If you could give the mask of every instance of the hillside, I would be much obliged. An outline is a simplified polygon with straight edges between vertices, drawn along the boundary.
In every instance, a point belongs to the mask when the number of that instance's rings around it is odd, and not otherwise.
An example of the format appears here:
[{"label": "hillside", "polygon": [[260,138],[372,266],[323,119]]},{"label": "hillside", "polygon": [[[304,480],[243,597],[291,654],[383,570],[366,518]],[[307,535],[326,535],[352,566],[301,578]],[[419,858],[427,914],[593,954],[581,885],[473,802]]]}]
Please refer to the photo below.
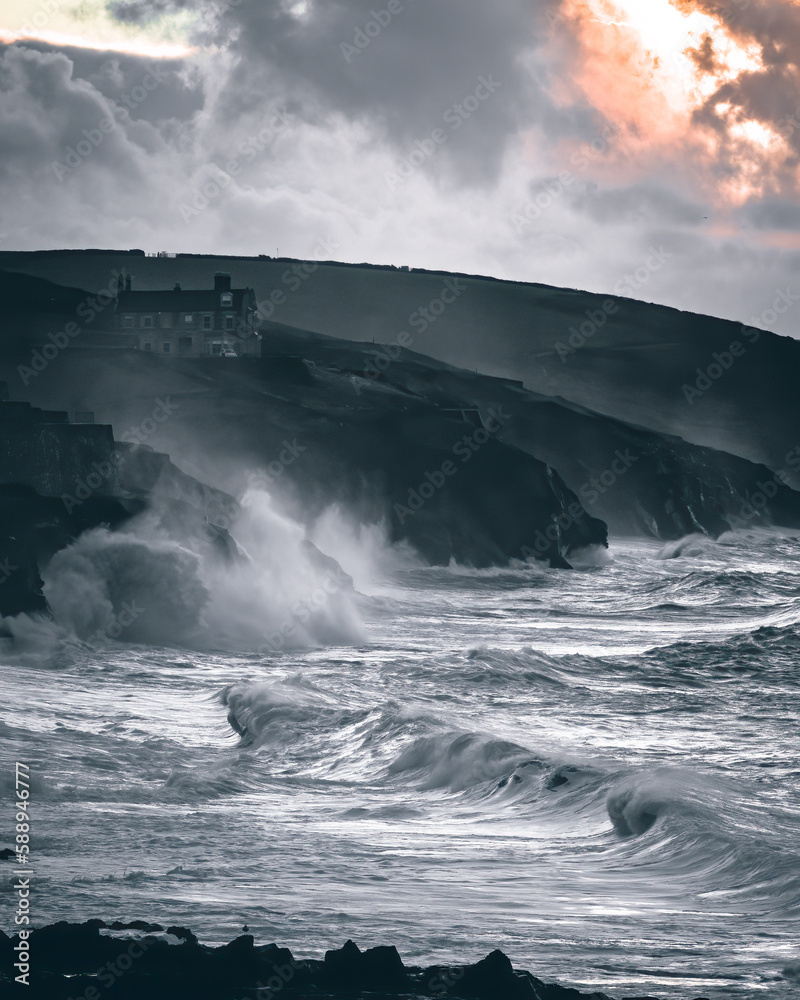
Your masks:
[{"label": "hillside", "polygon": [[[798,411],[792,373],[800,363],[800,346],[789,338],[743,330],[738,324],[652,305],[619,295],[602,296],[574,290],[412,270],[257,258],[202,257],[150,258],[139,254],[66,251],[0,254],[0,266],[64,284],[97,290],[107,287],[116,270],[132,271],[135,288],[196,287],[207,287],[217,269],[232,272],[234,285],[251,285],[257,292],[263,319],[348,340],[391,345],[400,342],[418,352],[461,368],[524,381],[527,387],[546,396],[560,396],[598,413],[724,451],[782,470],[786,454],[796,446]],[[767,327],[773,303],[784,313],[797,309],[793,290],[769,289],[758,325]],[[634,267],[630,282],[619,290],[646,295],[646,279],[638,286]],[[655,255],[652,267],[670,265]]]},{"label": "hillside", "polygon": [[[294,517],[309,523],[334,503],[360,522],[385,522],[394,541],[408,540],[432,563],[447,563],[452,558],[483,566],[533,554],[560,562],[572,550],[587,544],[604,544],[606,523],[614,534],[673,539],[698,530],[715,536],[736,525],[771,524],[800,526],[800,497],[764,466],[613,419],[570,402],[529,391],[520,381],[475,374],[409,350],[341,340],[267,321],[263,327],[265,353],[261,359],[165,358],[139,351],[101,349],[78,336],[37,374],[30,375],[30,345],[6,342],[0,354],[0,374],[35,404],[45,401],[68,411],[93,410],[97,419],[114,425],[117,439],[163,450],[196,478],[239,496],[252,484],[264,486]],[[764,491],[764,504],[750,502]]]}]

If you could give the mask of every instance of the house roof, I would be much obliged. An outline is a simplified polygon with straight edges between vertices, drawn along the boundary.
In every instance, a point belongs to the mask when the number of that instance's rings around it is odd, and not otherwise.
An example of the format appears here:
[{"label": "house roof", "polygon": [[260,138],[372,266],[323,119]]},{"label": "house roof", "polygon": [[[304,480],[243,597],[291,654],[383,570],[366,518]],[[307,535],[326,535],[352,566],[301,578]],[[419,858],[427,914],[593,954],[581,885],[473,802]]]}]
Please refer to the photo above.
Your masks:
[{"label": "house roof", "polygon": [[[221,296],[223,292],[213,289],[197,290],[121,291],[117,300],[117,311],[135,313],[212,312],[221,309]],[[230,289],[233,299],[232,307],[223,307],[241,313],[243,306],[250,305],[255,309],[255,295],[252,289]]]}]

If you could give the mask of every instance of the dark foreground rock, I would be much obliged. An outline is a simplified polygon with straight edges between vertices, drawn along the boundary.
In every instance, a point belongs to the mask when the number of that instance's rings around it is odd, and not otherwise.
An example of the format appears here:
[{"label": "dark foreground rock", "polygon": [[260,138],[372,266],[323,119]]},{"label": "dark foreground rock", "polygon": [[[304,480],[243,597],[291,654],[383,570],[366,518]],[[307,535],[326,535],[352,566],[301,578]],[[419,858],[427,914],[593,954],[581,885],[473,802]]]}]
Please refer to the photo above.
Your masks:
[{"label": "dark foreground rock", "polygon": [[[279,995],[286,1000],[368,1000],[446,997],[468,1000],[612,1000],[604,993],[585,994],[569,988],[545,983],[526,972],[515,972],[509,959],[498,949],[474,965],[456,966],[405,967],[395,947],[376,947],[363,952],[352,941],[325,954],[324,960],[296,960],[289,950],[273,944],[256,946],[252,935],[243,935],[218,948],[203,946],[189,929],[135,921],[125,924],[92,920],[82,924],[59,923],[10,938],[0,930],[0,994],[30,1000],[193,1000],[272,1000]],[[654,1000],[642,996],[625,1000]]]}]

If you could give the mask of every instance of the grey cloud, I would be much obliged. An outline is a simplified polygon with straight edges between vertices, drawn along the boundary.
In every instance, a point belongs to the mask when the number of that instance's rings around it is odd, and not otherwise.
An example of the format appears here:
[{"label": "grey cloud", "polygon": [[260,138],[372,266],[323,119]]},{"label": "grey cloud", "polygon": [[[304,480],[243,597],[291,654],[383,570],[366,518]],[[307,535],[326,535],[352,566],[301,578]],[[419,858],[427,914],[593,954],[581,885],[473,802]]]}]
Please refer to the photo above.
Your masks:
[{"label": "grey cloud", "polygon": [[574,211],[602,223],[633,223],[645,225],[660,224],[664,222],[689,226],[698,224],[706,213],[700,204],[674,193],[665,185],[660,185],[655,181],[614,188],[601,187],[592,182],[580,183],[567,190],[567,198]]},{"label": "grey cloud", "polygon": [[[546,62],[533,56],[537,46],[546,42],[544,9],[523,0],[501,0],[490,5],[480,0],[439,0],[433,5],[420,0],[399,0],[402,8],[389,16],[387,0],[352,0],[348,2],[310,2],[306,16],[298,17],[287,0],[245,0],[211,5],[218,15],[198,28],[208,41],[222,41],[239,60],[221,90],[214,113],[227,126],[241,118],[257,116],[264,103],[282,103],[305,121],[319,125],[337,115],[364,126],[373,142],[392,146],[398,158],[408,154],[435,129],[445,127],[447,143],[422,169],[462,183],[490,183],[496,179],[509,145],[526,129],[539,126],[549,137],[591,138],[599,129],[597,117],[590,108],[558,108],[548,95]],[[449,110],[472,95],[482,75],[500,83],[496,93],[459,127],[451,129],[444,119]],[[109,7],[120,16],[146,19],[163,13],[165,2],[153,0],[135,5],[128,0]],[[173,0],[173,9],[193,7],[190,0]]]},{"label": "grey cloud", "polygon": [[[55,48],[50,44],[26,39],[24,49],[38,52],[45,56],[65,56],[71,65],[70,72],[73,79],[85,81],[108,101],[120,101],[139,85],[147,74],[152,72],[154,64],[145,57],[131,54],[107,52],[73,46]],[[206,101],[204,77],[197,67],[182,60],[167,60],[159,59],[156,66],[160,86],[135,108],[136,118],[156,124],[165,123],[170,119],[185,122],[202,109]]]},{"label": "grey cloud", "polygon": [[767,198],[758,200],[752,200],[742,207],[737,214],[741,221],[756,229],[764,230],[793,231],[800,230],[800,205],[795,201],[777,198]]}]

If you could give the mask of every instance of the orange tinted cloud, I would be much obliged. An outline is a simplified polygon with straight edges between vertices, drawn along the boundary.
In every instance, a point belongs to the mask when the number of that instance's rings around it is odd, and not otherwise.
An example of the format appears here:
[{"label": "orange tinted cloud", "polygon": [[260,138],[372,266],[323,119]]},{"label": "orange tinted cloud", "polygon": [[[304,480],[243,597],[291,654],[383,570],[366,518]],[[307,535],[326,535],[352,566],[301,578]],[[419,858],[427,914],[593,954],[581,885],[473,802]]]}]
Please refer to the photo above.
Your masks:
[{"label": "orange tinted cloud", "polygon": [[[633,152],[636,170],[650,172],[659,166],[668,166],[673,175],[722,207],[733,207],[755,197],[784,190],[799,179],[785,128],[754,108],[747,96],[759,80],[774,72],[774,46],[767,54],[770,62],[765,62],[765,41],[748,21],[736,21],[736,0],[724,9],[709,2],[697,3],[692,0],[562,0],[563,24],[578,43],[571,74],[574,100],[586,100],[624,134],[627,155],[619,167],[629,176]],[[800,9],[792,0],[772,0],[773,6]],[[610,146],[609,159],[615,161],[615,145]]]}]

